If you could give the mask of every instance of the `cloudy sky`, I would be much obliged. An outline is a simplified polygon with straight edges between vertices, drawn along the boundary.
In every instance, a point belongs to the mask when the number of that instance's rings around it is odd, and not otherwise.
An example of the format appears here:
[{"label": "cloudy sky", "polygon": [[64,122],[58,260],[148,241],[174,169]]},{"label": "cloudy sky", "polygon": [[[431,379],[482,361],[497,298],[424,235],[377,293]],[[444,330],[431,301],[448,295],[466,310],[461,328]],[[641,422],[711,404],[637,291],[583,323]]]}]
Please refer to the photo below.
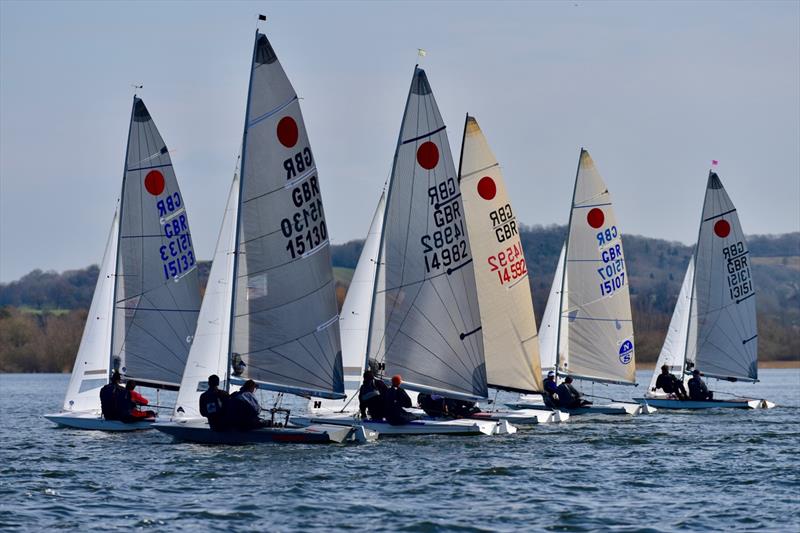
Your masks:
[{"label": "cloudy sky", "polygon": [[196,249],[201,258],[211,257],[241,137],[256,14],[265,12],[270,20],[262,24],[299,95],[317,164],[333,243],[363,237],[390,167],[406,95],[419,47],[429,52],[422,60],[447,125],[452,148],[457,155],[465,112],[476,116],[500,161],[520,220],[527,224],[566,223],[579,148],[587,147],[610,187],[623,231],[691,243],[695,239],[709,163],[714,158],[747,233],[779,233],[800,230],[800,2],[598,3],[579,0],[559,3],[301,2],[200,3],[0,2],[0,281],[10,281],[35,268],[63,270],[99,262],[120,187],[133,84],[145,84],[141,93],[169,148],[187,205]]}]

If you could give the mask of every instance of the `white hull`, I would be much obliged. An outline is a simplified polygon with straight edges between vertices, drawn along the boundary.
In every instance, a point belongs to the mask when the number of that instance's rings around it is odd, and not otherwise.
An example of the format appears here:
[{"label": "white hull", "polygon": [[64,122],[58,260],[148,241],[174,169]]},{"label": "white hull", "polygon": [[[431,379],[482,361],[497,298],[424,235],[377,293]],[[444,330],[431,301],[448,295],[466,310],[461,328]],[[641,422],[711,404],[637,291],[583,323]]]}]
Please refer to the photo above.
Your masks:
[{"label": "white hull", "polygon": [[351,442],[365,442],[377,440],[377,433],[360,426],[352,426],[348,427],[328,424],[314,424],[306,426],[292,425],[285,427],[263,428],[246,431],[212,431],[204,419],[189,419],[155,424],[154,428],[178,440],[204,444],[216,444],[227,445],[273,443],[297,443],[318,444]]},{"label": "white hull", "polygon": [[478,413],[469,418],[476,420],[481,420],[498,421],[505,420],[515,425],[536,425],[540,424],[564,422],[569,419],[570,415],[566,412],[558,410],[550,410],[543,407],[540,409],[529,409],[509,410],[487,411]]},{"label": "white hull", "polygon": [[737,398],[725,400],[693,401],[694,400],[681,400],[665,398],[633,398],[638,402],[645,402],[649,405],[654,406],[660,409],[677,410],[694,410],[723,408],[744,409],[767,409],[774,408],[776,404],[772,402],[762,399]]},{"label": "white hull", "polygon": [[[620,402],[616,402],[605,404],[595,404],[577,408],[569,408],[559,407],[559,411],[566,413],[573,416],[596,414],[613,415],[628,415],[633,416],[643,414],[653,414],[658,409],[649,401],[646,403]],[[520,402],[506,405],[512,409],[516,410],[539,409],[545,408],[543,404],[539,403],[531,403],[521,400]]]},{"label": "white hull", "polygon": [[154,421],[144,421],[129,423],[118,421],[110,421],[103,419],[100,411],[85,411],[83,412],[65,412],[42,415],[47,419],[60,426],[77,429],[107,431],[114,432],[124,432],[151,429]]},{"label": "white hull", "polygon": [[391,436],[418,435],[486,435],[516,433],[516,428],[510,424],[493,421],[484,421],[465,419],[434,419],[430,418],[415,420],[407,424],[394,426],[386,422],[365,421],[345,413],[338,414],[314,414],[298,417],[292,417],[291,421],[299,425],[320,424],[328,424],[349,426],[360,424],[370,430],[378,432],[380,437]]}]

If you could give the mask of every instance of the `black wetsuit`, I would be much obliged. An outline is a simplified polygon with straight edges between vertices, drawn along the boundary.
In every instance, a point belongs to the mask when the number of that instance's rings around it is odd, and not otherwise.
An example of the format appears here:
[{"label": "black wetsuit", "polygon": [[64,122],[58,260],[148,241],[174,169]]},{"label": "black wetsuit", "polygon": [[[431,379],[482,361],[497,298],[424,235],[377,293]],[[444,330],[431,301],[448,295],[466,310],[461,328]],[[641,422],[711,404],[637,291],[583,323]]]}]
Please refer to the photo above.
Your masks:
[{"label": "black wetsuit", "polygon": [[381,421],[384,417],[384,400],[383,396],[386,391],[386,386],[381,380],[372,380],[362,384],[359,390],[359,405],[362,419],[366,419],[368,414],[370,419],[377,421]]},{"label": "black wetsuit", "polygon": [[224,412],[225,405],[229,398],[228,393],[217,388],[207,390],[200,396],[199,405],[201,415],[207,418],[211,429],[217,431],[224,430],[226,426],[226,418]]},{"label": "black wetsuit", "polygon": [[674,394],[682,399],[687,397],[687,393],[683,384],[677,377],[669,373],[665,374],[661,373],[658,377],[655,385],[655,389],[661,389],[668,394]]},{"label": "black wetsuit", "polygon": [[407,393],[401,388],[390,387],[386,392],[384,396],[385,418],[392,425],[404,425],[414,419],[413,415],[405,411],[404,408],[411,408],[412,404],[411,400]]},{"label": "black wetsuit", "polygon": [[245,431],[266,426],[259,416],[261,409],[259,403],[253,393],[240,390],[232,394],[227,402],[226,401],[224,412],[226,419],[234,429]]},{"label": "black wetsuit", "polygon": [[120,421],[127,422],[132,418],[129,413],[132,406],[129,393],[126,389],[115,383],[110,383],[101,388],[100,392],[101,408],[104,419],[111,421]]},{"label": "black wetsuit", "polygon": [[713,394],[707,387],[703,381],[699,376],[694,376],[688,382],[690,400],[699,401],[713,400]]},{"label": "black wetsuit", "polygon": [[447,407],[445,398],[439,396],[433,397],[432,395],[425,393],[420,393],[418,396],[418,404],[425,412],[429,416],[436,418],[444,417],[448,416]]}]

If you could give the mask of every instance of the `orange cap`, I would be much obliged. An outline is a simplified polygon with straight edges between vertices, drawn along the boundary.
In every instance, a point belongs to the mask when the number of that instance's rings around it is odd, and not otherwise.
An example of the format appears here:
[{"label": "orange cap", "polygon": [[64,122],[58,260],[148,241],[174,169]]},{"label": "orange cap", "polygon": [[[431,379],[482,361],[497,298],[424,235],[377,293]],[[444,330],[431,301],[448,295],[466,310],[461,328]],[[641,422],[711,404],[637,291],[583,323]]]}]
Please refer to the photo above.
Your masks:
[{"label": "orange cap", "polygon": [[400,386],[402,379],[400,375],[396,375],[392,377],[391,381],[393,386]]}]

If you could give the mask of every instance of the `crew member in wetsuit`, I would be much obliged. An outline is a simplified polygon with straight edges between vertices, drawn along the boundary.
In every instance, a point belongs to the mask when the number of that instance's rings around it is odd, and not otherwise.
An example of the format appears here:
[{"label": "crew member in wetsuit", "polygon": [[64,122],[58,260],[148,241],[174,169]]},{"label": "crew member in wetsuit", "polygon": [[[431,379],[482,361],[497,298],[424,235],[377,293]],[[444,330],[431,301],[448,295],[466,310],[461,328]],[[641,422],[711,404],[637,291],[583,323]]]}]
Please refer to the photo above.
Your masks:
[{"label": "crew member in wetsuit", "polygon": [[220,431],[225,429],[225,425],[224,407],[229,398],[229,394],[225,391],[219,389],[220,378],[216,375],[212,375],[208,377],[208,389],[200,395],[199,403],[199,407],[201,415],[207,418],[211,429],[215,431]]},{"label": "crew member in wetsuit", "polygon": [[582,394],[572,385],[573,379],[571,376],[567,376],[562,384],[558,386],[557,390],[559,401],[559,406],[567,408],[577,408],[592,404],[592,402],[582,399]]},{"label": "crew member in wetsuit", "polygon": [[406,424],[415,418],[412,414],[405,411],[404,408],[411,408],[412,404],[411,400],[405,390],[401,388],[402,379],[400,375],[396,375],[392,377],[392,387],[386,391],[384,404],[386,421],[392,425],[402,425]]},{"label": "crew member in wetsuit", "polygon": [[383,396],[387,389],[386,385],[380,380],[375,380],[372,370],[366,370],[363,375],[363,381],[359,391],[359,405],[362,419],[367,419],[368,414],[370,419],[376,421],[382,421],[384,416],[384,400]]},{"label": "crew member in wetsuit", "polygon": [[700,376],[701,376],[700,370],[696,369],[692,373],[693,377],[688,382],[690,400],[699,401],[713,400],[713,393],[709,391],[706,385]]},{"label": "crew member in wetsuit", "polygon": [[128,414],[131,422],[140,421],[147,419],[154,419],[156,416],[156,412],[152,410],[141,411],[138,406],[148,405],[149,401],[141,394],[135,391],[136,383],[134,380],[127,380],[125,388],[128,394],[129,406]]},{"label": "crew member in wetsuit", "polygon": [[231,395],[225,410],[233,428],[243,431],[255,429],[269,425],[267,421],[260,419],[261,407],[254,393],[257,387],[256,383],[252,380],[247,380],[238,391]]},{"label": "crew member in wetsuit", "polygon": [[469,417],[482,411],[477,407],[475,402],[472,402],[463,400],[447,398],[445,401],[448,413],[453,417],[460,418]]},{"label": "crew member in wetsuit", "polygon": [[418,406],[423,409],[427,415],[436,418],[449,417],[446,399],[443,397],[438,395],[425,393],[420,393],[418,396]]},{"label": "crew member in wetsuit", "polygon": [[556,407],[558,404],[558,386],[556,380],[556,376],[554,371],[549,371],[544,382],[544,392],[543,399],[545,404],[549,407]]},{"label": "crew member in wetsuit", "polygon": [[664,364],[661,368],[661,373],[657,378],[655,386],[651,391],[655,393],[657,389],[661,389],[668,394],[673,394],[681,400],[685,400],[688,399],[687,393],[682,381],[670,373],[668,365]]},{"label": "crew member in wetsuit", "polygon": [[114,371],[109,383],[100,389],[101,410],[105,420],[114,421],[119,421],[124,420],[128,417],[127,414],[129,402],[127,391],[120,385],[121,380],[121,376],[118,371]]}]

